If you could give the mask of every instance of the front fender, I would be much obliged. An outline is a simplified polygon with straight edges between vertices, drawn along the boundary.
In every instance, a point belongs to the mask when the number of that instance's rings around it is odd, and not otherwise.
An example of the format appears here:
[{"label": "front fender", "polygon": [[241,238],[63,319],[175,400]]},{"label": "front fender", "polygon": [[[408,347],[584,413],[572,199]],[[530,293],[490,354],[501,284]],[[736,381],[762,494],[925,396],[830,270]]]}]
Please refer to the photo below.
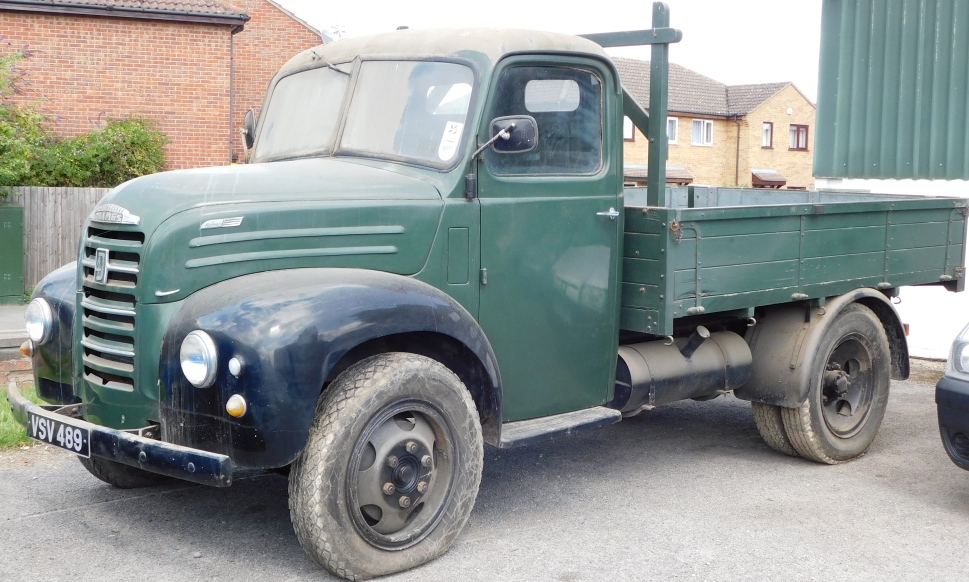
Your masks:
[{"label": "front fender", "polygon": [[46,401],[61,404],[68,404],[77,402],[73,379],[72,356],[72,347],[75,316],[75,302],[77,290],[77,265],[76,261],[59,268],[45,276],[35,287],[32,298],[43,298],[50,304],[53,312],[53,323],[54,327],[51,338],[46,344],[34,347],[31,363],[39,396]]},{"label": "front fender", "polygon": [[[160,364],[161,410],[164,441],[229,455],[237,466],[257,468],[281,467],[293,461],[304,445],[322,387],[343,356],[356,347],[375,339],[399,334],[429,332],[448,336],[461,343],[480,360],[500,404],[500,380],[494,352],[474,318],[446,293],[417,280],[383,272],[354,269],[297,269],[246,275],[216,284],[187,297],[173,318],[163,340]],[[213,387],[195,389],[181,374],[178,355],[183,338],[194,329],[202,329],[214,338],[218,351],[218,375]],[[239,420],[225,413],[225,401],[233,394],[241,394],[248,403],[248,412]],[[244,366],[238,378],[227,372],[228,361],[235,356]]]}]

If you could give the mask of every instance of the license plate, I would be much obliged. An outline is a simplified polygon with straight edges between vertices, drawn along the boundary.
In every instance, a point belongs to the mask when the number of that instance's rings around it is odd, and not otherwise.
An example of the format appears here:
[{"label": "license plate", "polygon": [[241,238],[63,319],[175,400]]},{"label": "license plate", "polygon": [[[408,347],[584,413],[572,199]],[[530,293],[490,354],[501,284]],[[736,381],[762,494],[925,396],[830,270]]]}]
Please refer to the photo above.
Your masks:
[{"label": "license plate", "polygon": [[83,457],[90,457],[90,429],[78,427],[59,420],[41,416],[28,412],[28,418],[27,433],[29,437],[38,441],[64,449]]}]

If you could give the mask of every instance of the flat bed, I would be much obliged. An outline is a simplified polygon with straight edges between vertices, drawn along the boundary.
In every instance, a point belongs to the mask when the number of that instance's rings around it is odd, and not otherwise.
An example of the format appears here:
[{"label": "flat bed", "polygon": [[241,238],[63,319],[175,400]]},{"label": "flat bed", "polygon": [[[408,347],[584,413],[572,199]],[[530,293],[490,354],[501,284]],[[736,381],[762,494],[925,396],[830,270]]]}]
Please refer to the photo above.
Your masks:
[{"label": "flat bed", "polygon": [[769,191],[737,188],[683,187],[667,189],[668,207],[647,207],[645,188],[626,188],[621,328],[625,330],[660,335],[672,335],[676,318],[722,312],[750,311],[757,307],[799,300],[817,300],[864,286],[889,291],[904,285],[941,284],[952,290],[963,290],[967,200],[954,198],[827,192]]}]

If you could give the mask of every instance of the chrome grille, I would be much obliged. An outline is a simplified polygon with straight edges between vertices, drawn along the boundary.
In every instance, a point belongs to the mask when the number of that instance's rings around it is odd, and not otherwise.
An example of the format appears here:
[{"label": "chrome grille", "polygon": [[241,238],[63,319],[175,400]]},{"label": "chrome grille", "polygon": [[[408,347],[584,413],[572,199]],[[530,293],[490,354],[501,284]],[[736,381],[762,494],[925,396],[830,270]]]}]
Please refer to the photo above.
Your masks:
[{"label": "chrome grille", "polygon": [[[83,293],[81,304],[83,336],[80,341],[83,355],[83,372],[85,380],[95,385],[125,391],[134,390],[136,364],[135,351],[135,335],[137,316],[137,303],[136,294],[144,235],[139,231],[90,227],[82,247],[82,285]],[[98,252],[100,248],[105,260],[99,265]]]}]

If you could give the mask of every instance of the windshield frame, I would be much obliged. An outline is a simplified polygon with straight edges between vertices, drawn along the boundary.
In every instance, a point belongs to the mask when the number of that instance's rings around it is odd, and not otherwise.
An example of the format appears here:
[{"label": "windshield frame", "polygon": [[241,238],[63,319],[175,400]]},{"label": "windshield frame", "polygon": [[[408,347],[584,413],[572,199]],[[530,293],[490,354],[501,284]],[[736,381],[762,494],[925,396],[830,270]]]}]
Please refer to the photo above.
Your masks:
[{"label": "windshield frame", "polygon": [[[354,84],[357,64],[355,59],[336,62],[331,62],[321,58],[314,58],[312,64],[292,69],[285,74],[273,79],[261,106],[256,128],[256,139],[251,150],[249,163],[259,163],[302,159],[306,158],[331,156],[337,140],[342,132],[342,127],[349,99]],[[350,77],[337,113],[338,119],[333,135],[328,143],[317,149],[298,154],[288,154],[259,157],[255,154],[258,150],[259,142],[263,139],[264,125],[272,98],[280,82],[291,77],[312,70],[337,68],[342,70],[349,64],[349,70],[345,71]]]},{"label": "windshield frame", "polygon": [[[435,55],[413,55],[375,54],[371,55],[357,55],[351,60],[330,61],[322,57],[315,59],[311,65],[297,68],[274,80],[262,106],[256,133],[257,137],[253,151],[252,163],[270,162],[321,157],[352,157],[386,161],[433,169],[440,172],[449,172],[464,161],[467,155],[468,145],[476,133],[478,106],[480,100],[481,78],[480,69],[473,60],[459,57]],[[468,68],[471,72],[471,92],[464,126],[456,154],[448,161],[437,163],[425,159],[342,147],[348,115],[358,84],[361,69],[366,62],[433,62],[457,64]],[[335,68],[347,71],[350,76],[339,110],[339,119],[336,130],[330,142],[319,149],[297,155],[286,155],[267,157],[255,157],[255,153],[263,130],[263,124],[269,104],[279,82],[293,75],[316,69]]]}]

